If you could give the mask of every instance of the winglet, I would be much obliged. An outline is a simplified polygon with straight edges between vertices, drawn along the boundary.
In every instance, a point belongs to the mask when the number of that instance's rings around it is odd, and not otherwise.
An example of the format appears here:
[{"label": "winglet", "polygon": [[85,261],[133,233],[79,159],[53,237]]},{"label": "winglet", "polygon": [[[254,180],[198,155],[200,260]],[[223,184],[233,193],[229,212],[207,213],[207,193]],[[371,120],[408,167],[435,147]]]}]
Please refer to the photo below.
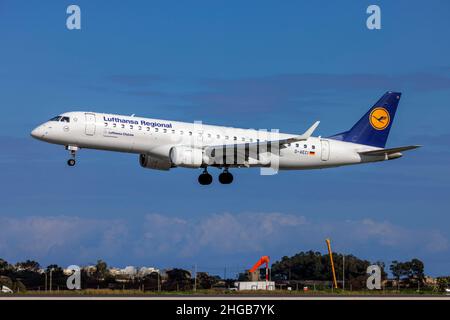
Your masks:
[{"label": "winglet", "polygon": [[320,123],[320,121],[316,121],[307,131],[298,137],[300,141],[301,140],[307,140],[313,133],[316,129]]},{"label": "winglet", "polygon": [[294,142],[307,140],[312,134],[318,126],[320,122],[321,121],[316,121],[306,132],[301,135],[295,136],[290,138],[279,140],[280,145],[281,144],[285,144],[292,143]]}]

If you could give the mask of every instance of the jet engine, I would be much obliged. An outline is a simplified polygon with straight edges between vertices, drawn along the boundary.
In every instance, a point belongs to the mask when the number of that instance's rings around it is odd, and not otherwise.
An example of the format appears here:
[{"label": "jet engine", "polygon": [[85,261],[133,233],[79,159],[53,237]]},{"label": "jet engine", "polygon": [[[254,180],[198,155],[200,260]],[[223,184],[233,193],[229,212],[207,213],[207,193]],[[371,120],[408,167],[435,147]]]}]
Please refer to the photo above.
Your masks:
[{"label": "jet engine", "polygon": [[201,167],[203,163],[208,161],[204,161],[203,156],[203,150],[201,149],[193,148],[185,146],[176,146],[171,149],[169,155],[170,160],[173,165],[176,166],[190,168],[197,168]]},{"label": "jet engine", "polygon": [[140,154],[139,158],[139,162],[142,167],[151,169],[164,170],[168,170],[171,168],[171,164],[169,160],[170,159],[163,159],[155,157],[150,156],[146,154]]}]

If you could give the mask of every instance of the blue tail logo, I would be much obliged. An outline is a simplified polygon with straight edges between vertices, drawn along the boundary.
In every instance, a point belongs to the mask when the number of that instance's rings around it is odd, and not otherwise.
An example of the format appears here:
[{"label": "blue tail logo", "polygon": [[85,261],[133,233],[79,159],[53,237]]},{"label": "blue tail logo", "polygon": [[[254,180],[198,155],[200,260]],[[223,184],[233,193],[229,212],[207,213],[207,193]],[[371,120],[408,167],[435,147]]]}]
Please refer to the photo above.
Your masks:
[{"label": "blue tail logo", "polygon": [[363,117],[349,130],[330,137],[332,139],[384,148],[391,128],[401,95],[399,92],[388,92],[383,95]]}]

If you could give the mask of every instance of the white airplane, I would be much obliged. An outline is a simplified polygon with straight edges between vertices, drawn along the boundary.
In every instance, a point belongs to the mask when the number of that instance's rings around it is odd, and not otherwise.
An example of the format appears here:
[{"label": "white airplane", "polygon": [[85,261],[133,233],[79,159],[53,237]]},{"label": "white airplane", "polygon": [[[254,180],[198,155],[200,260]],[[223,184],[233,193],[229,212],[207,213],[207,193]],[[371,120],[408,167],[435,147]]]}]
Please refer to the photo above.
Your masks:
[{"label": "white airplane", "polygon": [[224,170],[219,176],[219,181],[223,184],[229,184],[234,180],[229,168],[254,167],[271,167],[277,170],[296,170],[325,168],[395,159],[402,156],[401,152],[420,147],[416,145],[384,149],[401,94],[397,92],[388,92],[349,130],[326,138],[311,136],[319,124],[318,120],[302,135],[280,133],[272,131],[245,129],[146,118],[91,112],[67,112],[53,118],[37,127],[31,132],[31,136],[42,141],[65,146],[71,156],[67,163],[74,167],[76,151],[83,148],[106,150],[139,154],[139,164],[145,168],[167,170],[178,167],[195,168],[202,168],[203,172],[199,175],[198,182],[203,185],[210,185],[213,179],[207,171],[208,167],[216,167]]}]

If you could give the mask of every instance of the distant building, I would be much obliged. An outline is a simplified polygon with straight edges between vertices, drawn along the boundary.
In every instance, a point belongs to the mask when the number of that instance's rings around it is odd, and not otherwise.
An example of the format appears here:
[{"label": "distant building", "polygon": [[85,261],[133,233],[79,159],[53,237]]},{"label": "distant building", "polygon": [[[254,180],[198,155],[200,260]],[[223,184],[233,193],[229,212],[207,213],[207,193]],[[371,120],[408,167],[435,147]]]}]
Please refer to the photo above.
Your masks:
[{"label": "distant building", "polygon": [[131,278],[133,278],[137,275],[137,271],[135,267],[133,266],[128,266],[121,270],[122,274]]},{"label": "distant building", "polygon": [[95,265],[88,265],[90,266],[86,266],[81,269],[86,272],[89,275],[91,275],[96,272],[97,269]]},{"label": "distant building", "polygon": [[239,282],[235,282],[235,286],[239,291],[248,290],[275,290],[275,282],[273,281],[237,281]]},{"label": "distant building", "polygon": [[429,276],[425,276],[425,277],[424,281],[426,285],[432,286],[436,286],[437,284],[437,279]]},{"label": "distant building", "polygon": [[114,268],[109,268],[109,272],[112,276],[116,276],[121,275],[121,269],[117,268],[112,267]]},{"label": "distant building", "polygon": [[141,267],[139,270],[138,275],[139,277],[143,277],[152,273],[160,273],[160,270],[152,267]]},{"label": "distant building", "polygon": [[109,272],[112,276],[117,277],[123,279],[132,279],[136,277],[143,277],[149,274],[156,272],[156,273],[160,273],[159,269],[158,269],[151,267],[141,267],[138,271],[136,267],[132,266],[128,266],[122,269],[118,268],[114,268],[114,267],[109,269]]},{"label": "distant building", "polygon": [[68,268],[64,269],[63,268],[63,273],[65,276],[69,276],[72,275],[73,271],[72,269],[66,269]]}]

